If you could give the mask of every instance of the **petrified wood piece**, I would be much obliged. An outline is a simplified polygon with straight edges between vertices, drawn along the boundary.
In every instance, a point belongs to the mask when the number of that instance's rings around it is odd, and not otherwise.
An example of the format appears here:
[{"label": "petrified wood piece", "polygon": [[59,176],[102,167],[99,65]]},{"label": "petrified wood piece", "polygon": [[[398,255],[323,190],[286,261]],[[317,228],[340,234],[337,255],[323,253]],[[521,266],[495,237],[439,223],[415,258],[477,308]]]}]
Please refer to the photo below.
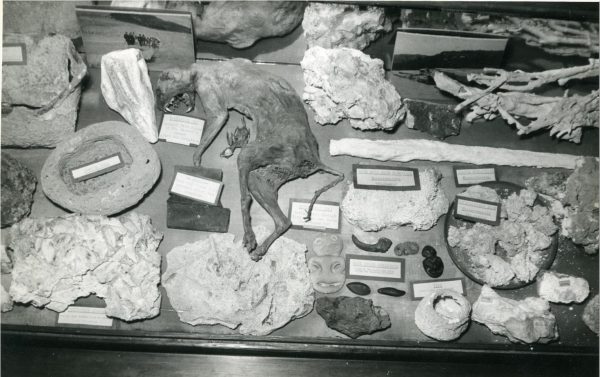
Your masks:
[{"label": "petrified wood piece", "polygon": [[360,249],[365,251],[377,253],[385,253],[391,247],[392,243],[390,239],[383,237],[379,238],[375,244],[369,244],[361,241],[354,235],[352,235],[352,240],[355,245]]},{"label": "petrified wood piece", "polygon": [[456,339],[466,330],[469,324],[471,305],[465,297],[456,291],[450,290],[437,290],[421,300],[415,312],[415,323],[421,332],[432,338],[443,341],[448,341]]},{"label": "petrified wood piece", "polygon": [[378,306],[374,306],[372,300],[368,300],[360,297],[351,297],[341,296],[336,298],[326,297],[321,297],[316,300],[316,309],[318,313],[325,321],[327,326],[352,338],[356,338],[360,336],[369,334],[389,328],[391,324],[389,316],[385,310]]},{"label": "petrified wood piece", "polygon": [[[242,147],[237,158],[244,230],[244,245],[254,260],[259,260],[267,251],[272,243],[290,228],[291,222],[279,207],[277,200],[278,189],[286,182],[300,177],[305,178],[320,171],[337,176],[333,182],[316,191],[309,205],[307,219],[310,219],[312,208],[319,195],[343,180],[343,174],[326,166],[320,161],[316,139],[310,130],[306,112],[302,102],[291,85],[280,77],[267,72],[244,59],[233,59],[228,61],[193,64],[189,70],[172,69],[162,73],[157,84],[158,108],[164,108],[171,98],[181,93],[196,90],[207,114],[207,120],[201,142],[194,155],[194,164],[200,166],[203,154],[226,123],[229,109],[236,109],[252,120],[249,133],[255,138]],[[253,198],[270,214],[276,224],[273,233],[258,246],[251,226],[249,210]]]},{"label": "petrified wood piece", "polygon": [[26,167],[6,152],[2,152],[1,157],[1,226],[3,227],[14,224],[23,218],[29,215],[33,201],[33,196],[37,182],[35,175]]},{"label": "petrified wood piece", "polygon": [[[77,132],[69,138],[60,143],[45,161],[41,174],[42,189],[48,198],[59,205],[74,212],[86,214],[102,214],[107,215],[117,213],[139,202],[155,183],[160,175],[161,165],[157,154],[137,130],[123,122],[110,121],[91,125]],[[114,171],[85,180],[77,182],[70,173],[70,169],[107,157],[116,153],[120,153],[124,166]]]}]

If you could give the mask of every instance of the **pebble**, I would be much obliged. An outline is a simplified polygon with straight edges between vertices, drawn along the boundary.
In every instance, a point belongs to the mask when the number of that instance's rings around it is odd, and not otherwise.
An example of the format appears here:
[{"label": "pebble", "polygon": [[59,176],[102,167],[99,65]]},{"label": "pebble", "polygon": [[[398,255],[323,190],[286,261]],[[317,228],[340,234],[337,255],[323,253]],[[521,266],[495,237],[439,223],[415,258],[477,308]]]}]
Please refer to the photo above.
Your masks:
[{"label": "pebble", "polygon": [[347,288],[353,293],[357,295],[362,296],[367,295],[371,293],[371,290],[369,286],[363,283],[359,282],[353,282],[346,284]]},{"label": "pebble", "polygon": [[413,255],[418,253],[419,251],[419,246],[416,242],[408,241],[409,242],[404,242],[397,244],[394,248],[394,253],[399,256],[408,255]]},{"label": "pebble", "polygon": [[423,267],[426,273],[432,278],[436,278],[442,275],[444,268],[443,262],[440,257],[434,256],[423,259]]},{"label": "pebble", "polygon": [[428,245],[424,247],[422,251],[422,256],[426,258],[433,257],[437,255],[437,253],[435,249],[431,246]]},{"label": "pebble", "polygon": [[389,287],[378,288],[377,292],[381,294],[396,297],[400,297],[405,295],[406,293],[405,291],[396,289],[397,288]]}]

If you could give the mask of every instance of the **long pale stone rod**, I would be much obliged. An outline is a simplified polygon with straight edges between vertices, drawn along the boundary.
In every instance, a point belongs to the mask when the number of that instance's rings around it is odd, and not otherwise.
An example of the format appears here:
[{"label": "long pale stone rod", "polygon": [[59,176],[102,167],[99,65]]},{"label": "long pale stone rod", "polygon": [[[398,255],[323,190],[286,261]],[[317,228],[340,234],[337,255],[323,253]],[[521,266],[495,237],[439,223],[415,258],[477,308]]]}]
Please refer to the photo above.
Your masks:
[{"label": "long pale stone rod", "polygon": [[529,166],[541,168],[558,168],[575,169],[577,160],[584,156],[538,152],[488,147],[455,145],[437,141],[421,140],[370,140],[351,138],[336,140],[331,140],[329,150],[331,156],[345,155],[382,161],[388,161],[407,162],[415,160],[422,160],[440,162],[456,162],[483,165],[491,164],[496,165],[521,166]]}]

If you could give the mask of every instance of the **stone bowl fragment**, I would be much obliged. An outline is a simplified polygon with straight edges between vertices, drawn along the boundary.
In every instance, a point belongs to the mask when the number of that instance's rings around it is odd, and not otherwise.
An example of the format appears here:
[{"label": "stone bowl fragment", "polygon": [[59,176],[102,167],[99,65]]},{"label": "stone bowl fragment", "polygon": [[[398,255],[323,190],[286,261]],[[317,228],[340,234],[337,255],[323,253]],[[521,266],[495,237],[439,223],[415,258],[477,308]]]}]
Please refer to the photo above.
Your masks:
[{"label": "stone bowl fragment", "polygon": [[467,299],[458,292],[451,290],[437,290],[421,300],[415,312],[415,323],[421,332],[428,336],[437,340],[446,341],[457,339],[468,328],[470,317],[471,305]]}]

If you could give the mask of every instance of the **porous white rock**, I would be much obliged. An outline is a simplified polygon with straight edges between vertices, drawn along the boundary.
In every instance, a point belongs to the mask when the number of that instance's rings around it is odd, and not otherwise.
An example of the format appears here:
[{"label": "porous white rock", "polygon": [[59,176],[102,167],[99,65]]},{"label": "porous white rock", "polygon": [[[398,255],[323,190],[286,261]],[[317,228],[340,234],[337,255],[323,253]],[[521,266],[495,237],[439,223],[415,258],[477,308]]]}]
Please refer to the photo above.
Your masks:
[{"label": "porous white rock", "polygon": [[528,297],[523,300],[514,300],[502,297],[495,293],[493,289],[486,285],[482,289],[478,299],[474,304],[471,318],[475,321],[484,324],[495,334],[506,336],[513,343],[546,343],[558,338],[558,331],[554,315],[550,311],[550,306],[547,300],[536,297]]},{"label": "porous white rock", "polygon": [[471,305],[467,299],[458,292],[451,290],[437,290],[421,300],[415,312],[415,323],[421,332],[430,337],[438,340],[447,341],[457,339],[467,329],[470,317]]},{"label": "porous white rock", "polygon": [[436,169],[429,168],[419,170],[420,190],[408,191],[392,191],[357,189],[350,185],[341,205],[341,209],[344,217],[348,222],[364,231],[376,231],[386,228],[396,228],[403,225],[411,225],[414,230],[427,230],[433,227],[441,215],[445,214],[448,209],[449,202],[440,185],[441,175]]},{"label": "porous white rock", "polygon": [[145,60],[140,50],[133,48],[128,49],[113,51],[102,56],[101,63],[101,88],[103,96],[108,106],[121,114],[126,121],[137,129],[150,143],[158,142],[158,130],[155,117],[155,101]]},{"label": "porous white rock", "polygon": [[[252,260],[240,241],[234,241],[234,234],[212,234],[206,239],[176,247],[167,254],[167,269],[161,278],[172,306],[177,312],[181,321],[194,325],[210,325],[219,324],[237,330],[242,334],[265,335],[283,326],[292,320],[306,315],[313,309],[314,295],[305,258],[306,246],[290,239],[281,237],[272,244],[267,254],[258,263]],[[267,234],[266,229],[260,227],[256,229],[257,239],[264,239]]]},{"label": "porous white rock", "polygon": [[385,80],[385,74],[382,60],[372,58],[358,50],[348,48],[328,49],[316,46],[307,50],[301,63],[303,71],[305,85],[303,99],[311,106],[315,113],[315,121],[322,125],[337,123],[343,119],[348,119],[352,127],[363,130],[383,129],[388,130],[393,129],[404,117],[406,112],[400,96],[392,84]]},{"label": "porous white rock", "polygon": [[548,271],[546,271],[538,281],[537,287],[538,295],[545,300],[555,303],[581,303],[589,296],[589,284],[585,279],[565,274]]},{"label": "porous white rock", "polygon": [[44,307],[59,312],[66,310],[77,298],[95,294],[106,301],[105,315],[129,321],[155,317],[159,312],[161,297],[159,289],[161,256],[156,251],[163,235],[152,227],[149,216],[131,212],[118,218],[109,218],[102,216],[69,215],[52,218],[25,219],[10,228],[10,242],[8,246],[13,252],[12,284],[9,291],[15,302],[30,303],[37,307]]},{"label": "porous white rock", "polygon": [[360,5],[310,2],[305,10],[302,25],[308,48],[315,46],[327,48],[347,47],[362,50],[379,37],[382,33],[392,31],[392,21],[386,17],[384,8],[373,6],[360,7]]}]

